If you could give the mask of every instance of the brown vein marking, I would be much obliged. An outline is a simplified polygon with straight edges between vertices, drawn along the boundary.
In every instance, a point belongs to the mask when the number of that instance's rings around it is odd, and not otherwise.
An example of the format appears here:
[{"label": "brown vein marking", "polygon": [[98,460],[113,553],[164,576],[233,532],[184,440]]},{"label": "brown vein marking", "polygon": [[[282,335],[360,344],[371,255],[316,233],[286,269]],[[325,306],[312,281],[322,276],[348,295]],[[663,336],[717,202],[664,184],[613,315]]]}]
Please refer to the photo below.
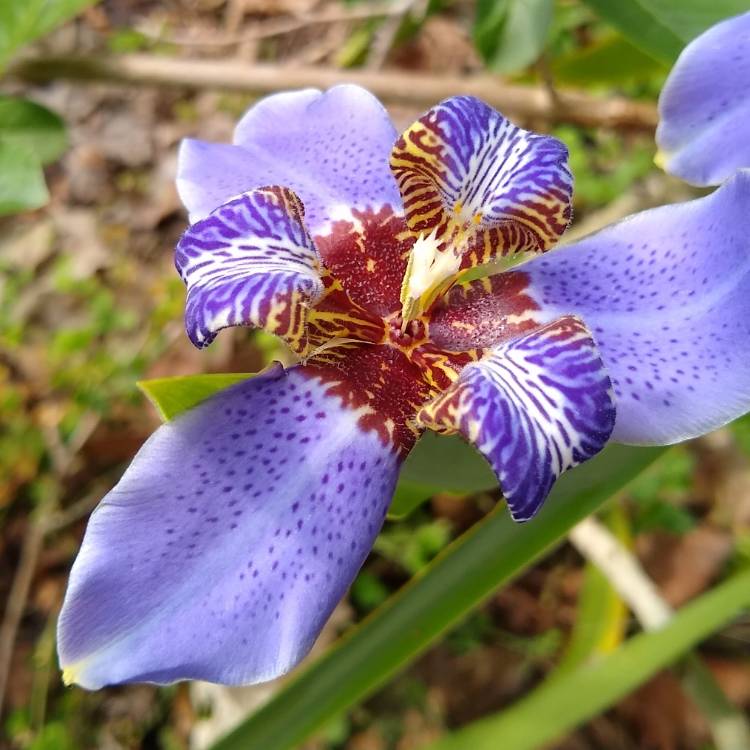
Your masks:
[{"label": "brown vein marking", "polygon": [[344,290],[340,281],[329,272],[324,272],[323,279],[325,292],[314,308],[310,310],[307,327],[308,351],[312,351],[334,339],[354,339],[358,341],[374,343],[381,342],[384,338],[384,324],[382,318],[369,312],[353,302]]},{"label": "brown vein marking", "polygon": [[383,443],[391,446],[404,458],[421,433],[415,422],[416,414],[422,405],[437,394],[424,379],[422,370],[402,352],[390,346],[378,345],[348,344],[329,349],[314,357],[306,364],[305,371],[328,386],[327,394],[338,397],[344,407],[357,412],[359,423],[364,430],[376,432]]},{"label": "brown vein marking", "polygon": [[396,213],[393,207],[386,205],[377,210],[371,209],[362,210],[352,209],[350,218],[334,221],[329,233],[315,238],[316,245],[327,269],[338,280],[350,299],[363,309],[382,318],[400,308],[400,289],[408,258],[414,240],[402,215]]}]

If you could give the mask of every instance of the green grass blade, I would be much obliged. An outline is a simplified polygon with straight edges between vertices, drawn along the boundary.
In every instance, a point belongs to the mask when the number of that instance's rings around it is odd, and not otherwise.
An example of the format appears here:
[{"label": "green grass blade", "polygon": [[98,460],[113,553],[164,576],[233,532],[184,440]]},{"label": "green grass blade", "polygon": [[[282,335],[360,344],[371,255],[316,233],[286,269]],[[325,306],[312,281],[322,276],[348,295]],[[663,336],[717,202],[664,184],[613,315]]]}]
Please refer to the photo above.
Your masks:
[{"label": "green grass blade", "polygon": [[596,662],[579,668],[563,679],[549,681],[506,711],[481,720],[430,746],[430,750],[498,750],[534,750],[559,737],[607,708],[641,684],[661,669],[668,666],[702,640],[731,621],[750,606],[750,571],[745,571],[734,576],[681,609],[665,627],[633,637],[616,651]]},{"label": "green grass blade", "polygon": [[589,514],[663,453],[663,448],[633,448],[613,445],[593,460],[571,472],[560,481],[540,514],[529,524],[515,526],[501,507],[449,546],[428,568],[321,658],[279,692],[272,701],[214,746],[214,750],[246,750],[250,748],[285,750],[293,748],[323,724],[364,698],[419,654],[502,584],[508,581],[560,541],[574,524]]}]

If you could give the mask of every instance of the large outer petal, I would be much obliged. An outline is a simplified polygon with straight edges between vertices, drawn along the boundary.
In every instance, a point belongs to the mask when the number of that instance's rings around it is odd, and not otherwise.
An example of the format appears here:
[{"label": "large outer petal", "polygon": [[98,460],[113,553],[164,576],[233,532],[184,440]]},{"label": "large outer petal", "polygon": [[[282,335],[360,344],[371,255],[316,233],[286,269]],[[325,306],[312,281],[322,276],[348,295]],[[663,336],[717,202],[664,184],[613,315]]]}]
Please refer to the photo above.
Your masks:
[{"label": "large outer petal", "polygon": [[270,187],[248,192],[215,209],[208,217],[191,226],[180,239],[175,252],[175,265],[188,290],[185,318],[187,332],[192,342],[201,349],[211,343],[219,330],[229,326],[248,325],[263,328],[281,337],[298,353],[306,350],[306,321],[308,309],[323,295],[319,260],[313,243],[304,226],[302,205],[294,194],[286,188]]},{"label": "large outer petal", "polygon": [[747,225],[750,214],[750,171],[743,170],[711,195],[690,202],[665,206],[637,214],[592,236],[523,265],[519,272],[529,282],[526,291],[540,309],[534,314],[540,323],[568,313],[580,316],[593,333],[616,391],[617,419],[613,440],[638,444],[667,444],[698,436],[750,410],[750,242]]},{"label": "large outer petal", "polygon": [[378,209],[386,204],[400,210],[400,199],[395,182],[388,168],[388,157],[397,134],[384,108],[368,91],[354,85],[340,85],[323,92],[311,89],[274,95],[262,100],[249,110],[235,130],[235,145],[208,143],[196,140],[185,140],[180,149],[177,184],[178,190],[193,222],[205,217],[215,208],[237,194],[265,185],[283,185],[295,191],[306,206],[306,223],[312,235],[326,230],[329,222],[337,218],[342,209]]},{"label": "large outer petal", "polygon": [[461,372],[458,380],[420,411],[417,419],[425,426],[443,433],[459,432],[480,451],[495,471],[514,520],[527,521],[538,511],[557,478],[565,471],[592,457],[604,447],[613,429],[615,414],[611,384],[592,338],[581,320],[568,316],[498,346],[482,360],[467,365]]},{"label": "large outer petal", "polygon": [[692,41],[683,51],[668,78],[659,99],[660,121],[656,135],[661,161],[667,171],[695,185],[717,185],[732,175],[737,168],[750,167],[750,39],[750,12],[718,23]]},{"label": "large outer petal", "polygon": [[59,654],[67,678],[89,688],[130,681],[171,682],[182,679],[203,679],[233,684],[259,682],[286,672],[304,656],[364,560],[381,525],[395,485],[400,459],[414,440],[393,422],[406,408],[397,401],[410,392],[409,371],[390,377],[400,383],[387,400],[385,390],[368,406],[366,390],[377,376],[366,365],[380,371],[397,366],[384,348],[364,347],[368,360],[337,368],[322,363],[285,371],[279,368],[230,388],[160,428],[143,447],[123,477],[94,513],[72,573],[59,624]]}]

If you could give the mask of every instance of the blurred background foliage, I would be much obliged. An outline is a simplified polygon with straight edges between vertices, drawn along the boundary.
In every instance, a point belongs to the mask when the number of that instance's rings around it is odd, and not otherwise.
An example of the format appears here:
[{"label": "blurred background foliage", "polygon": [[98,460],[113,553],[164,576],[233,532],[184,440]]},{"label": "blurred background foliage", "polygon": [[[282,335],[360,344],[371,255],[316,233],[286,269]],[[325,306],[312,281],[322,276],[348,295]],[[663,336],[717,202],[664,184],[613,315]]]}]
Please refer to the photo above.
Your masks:
[{"label": "blurred background foliage", "polygon": [[[239,720],[276,695],[230,747],[268,749],[298,746],[315,750],[409,750],[428,746],[579,749],[740,750],[718,729],[750,708],[750,620],[739,616],[750,558],[750,419],[662,453],[613,452],[563,488],[552,511],[521,531],[503,517],[493,478],[469,448],[430,436],[410,460],[391,515],[362,571],[320,640],[321,665],[291,683],[236,690],[199,685],[117,687],[93,693],[61,687],[54,650],[54,623],[86,517],[160,419],[135,384],[139,379],[226,372],[254,372],[285,353],[266,335],[227,330],[209,351],[198,353],[186,342],[181,323],[183,288],[172,268],[171,250],[186,221],[173,187],[177,143],[187,135],[226,141],[236,118],[256,97],[213,89],[130,87],[68,79],[59,61],[83,54],[98,60],[132,52],[158,59],[214,59],[275,66],[282,82],[286,66],[422,75],[430,80],[490,75],[550,98],[549,116],[528,116],[523,125],[552,132],[567,143],[576,180],[574,237],[648,206],[690,198],[695,192],[654,167],[653,107],[667,72],[684,44],[713,22],[747,9],[745,0],[402,0],[377,4],[351,0],[2,0],[0,18],[0,218],[0,602],[0,690],[3,700],[0,748],[40,750],[207,747]],[[601,505],[601,520],[638,560],[668,604],[681,609],[666,635],[643,633],[606,578],[563,539],[576,518]],[[653,113],[639,124],[587,123],[554,108],[558,95],[572,88],[604,101],[618,96]],[[387,101],[397,127],[405,127],[433,102]],[[57,59],[44,84],[23,77],[19,59]],[[664,669],[700,641],[700,666]],[[337,635],[368,618],[344,648],[326,651]],[[380,642],[372,660],[356,667],[358,648]]]}]

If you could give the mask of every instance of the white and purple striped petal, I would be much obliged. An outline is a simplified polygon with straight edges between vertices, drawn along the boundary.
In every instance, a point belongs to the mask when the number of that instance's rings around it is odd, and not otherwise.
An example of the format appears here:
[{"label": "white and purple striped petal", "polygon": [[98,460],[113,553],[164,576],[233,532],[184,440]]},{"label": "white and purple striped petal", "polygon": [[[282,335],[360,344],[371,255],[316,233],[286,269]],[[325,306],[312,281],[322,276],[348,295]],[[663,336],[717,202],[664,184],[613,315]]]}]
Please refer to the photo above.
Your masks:
[{"label": "white and purple striped petal", "polygon": [[204,218],[215,208],[236,195],[264,185],[284,185],[295,191],[305,204],[307,226],[313,236],[327,232],[332,221],[353,209],[378,209],[387,204],[399,212],[401,203],[395,181],[388,168],[388,158],[397,134],[385,109],[369,92],[355,85],[340,85],[323,92],[311,89],[277,94],[262,100],[250,109],[236,127],[234,145],[185,140],[180,148],[177,183],[178,191],[193,221]]},{"label": "white and purple striped petal", "polygon": [[286,672],[305,655],[364,560],[383,521],[395,484],[400,461],[393,446],[384,443],[377,431],[363,429],[359,413],[331,392],[331,385],[300,367],[285,371],[278,366],[268,373],[231,387],[160,428],[143,447],[124,476],[94,512],[73,570],[59,622],[59,655],[65,678],[88,688],[134,681],[168,683],[184,679],[203,679],[232,685],[265,681]]},{"label": "white and purple striped petal", "polygon": [[604,447],[614,427],[615,413],[611,384],[592,337],[581,321],[573,317],[564,317],[536,330],[496,347],[489,356],[464,368],[456,382],[420,411],[418,419],[426,427],[445,433],[459,432],[482,453],[495,471],[514,520],[527,521],[538,511],[557,478],[565,471],[592,457]]},{"label": "white and purple striped petal", "polygon": [[[447,99],[429,111],[402,134],[391,154],[391,166],[400,187],[410,228],[417,235],[437,230],[438,239],[448,241],[451,233],[461,230],[463,238],[475,236],[486,240],[486,244],[477,242],[461,249],[472,254],[465,262],[478,265],[497,255],[529,250],[546,250],[554,244],[566,229],[571,217],[572,177],[567,165],[568,149],[557,139],[521,129],[483,102],[473,97],[461,96]],[[490,236],[485,233],[493,228],[498,231]]]},{"label": "white and purple striped petal", "polygon": [[750,214],[750,170],[742,170],[712,194],[690,202],[660,207],[637,214],[588,238],[524,264],[517,273],[525,279],[525,293],[534,304],[533,318],[542,323],[570,313],[581,317],[593,333],[615,390],[618,414],[613,440],[637,444],[669,444],[707,433],[750,410],[750,234],[747,227]]},{"label": "white and purple striped petal", "polygon": [[405,131],[396,144],[391,155],[391,166],[402,194],[408,225],[416,240],[404,286],[404,311],[409,318],[409,299],[414,309],[426,309],[459,270],[487,263],[496,257],[524,251],[543,251],[553,246],[567,227],[571,217],[572,178],[567,163],[568,153],[565,145],[553,137],[540,135],[517,127],[485,103],[473,97],[461,96],[447,99],[429,111]]},{"label": "white and purple striped petal", "polygon": [[192,225],[180,239],[175,252],[175,265],[187,288],[185,319],[187,334],[195,346],[202,348],[211,343],[219,330],[231,326],[246,325],[262,328],[281,337],[297,352],[304,352],[306,347],[305,326],[308,308],[323,294],[318,255],[304,225],[303,208],[298,198],[287,188],[270,187],[252,191],[237,197],[217,208],[206,218]]},{"label": "white and purple striped petal", "polygon": [[718,185],[729,177],[739,168],[750,166],[750,12],[723,21],[700,35],[684,49],[666,81],[659,100],[660,121],[656,136],[660,151],[658,159],[666,171],[696,185]]}]

